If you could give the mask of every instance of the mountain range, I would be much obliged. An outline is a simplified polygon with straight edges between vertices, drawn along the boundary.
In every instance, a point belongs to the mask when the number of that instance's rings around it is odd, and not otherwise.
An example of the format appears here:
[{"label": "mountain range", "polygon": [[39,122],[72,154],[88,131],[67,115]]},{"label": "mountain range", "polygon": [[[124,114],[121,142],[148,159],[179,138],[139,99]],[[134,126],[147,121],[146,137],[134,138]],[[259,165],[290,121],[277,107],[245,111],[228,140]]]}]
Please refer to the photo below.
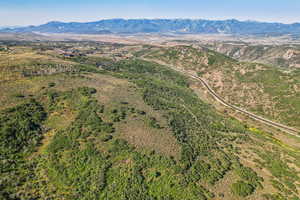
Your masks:
[{"label": "mountain range", "polygon": [[228,20],[215,20],[193,19],[108,19],[92,22],[65,22],[53,21],[42,25],[13,28],[6,28],[1,30],[0,32],[19,33],[37,32],[44,33],[64,33],[87,34],[125,34],[148,33],[165,33],[188,34],[221,34],[219,33],[238,35],[282,35],[287,34],[296,35],[300,34],[300,23],[288,24],[251,21],[239,21],[234,19]]},{"label": "mountain range", "polygon": [[20,28],[20,26],[0,26],[0,30],[5,29],[9,29]]}]

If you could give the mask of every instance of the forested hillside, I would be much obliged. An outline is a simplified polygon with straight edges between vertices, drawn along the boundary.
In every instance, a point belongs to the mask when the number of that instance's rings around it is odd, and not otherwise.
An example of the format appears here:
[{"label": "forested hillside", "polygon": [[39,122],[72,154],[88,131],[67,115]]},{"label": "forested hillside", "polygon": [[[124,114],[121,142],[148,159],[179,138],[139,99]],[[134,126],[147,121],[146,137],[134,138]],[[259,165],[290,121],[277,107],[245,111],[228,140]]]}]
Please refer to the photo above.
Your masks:
[{"label": "forested hillside", "polygon": [[[167,49],[163,50],[141,45],[134,46],[105,43],[73,42],[32,42],[12,43],[4,43],[5,48],[0,53],[0,107],[0,199],[20,200],[25,199],[64,199],[163,200],[236,199],[295,200],[299,199],[300,187],[300,156],[299,139],[283,134],[280,139],[275,134],[240,121],[216,110],[211,104],[199,98],[191,86],[193,82],[187,77],[173,70],[169,66],[143,60],[146,56],[187,68],[192,62],[199,75],[206,77],[221,65],[228,71],[244,65],[215,52],[207,51],[200,52],[190,48]],[[178,55],[178,50],[195,53],[200,56],[192,58]],[[262,72],[275,73],[285,73],[265,68],[261,68]],[[252,76],[240,76],[241,83],[246,83],[245,77],[257,77],[252,70]],[[248,68],[255,69],[256,64],[246,64]],[[298,120],[292,120],[288,123],[298,125]],[[291,115],[300,111],[296,106]],[[298,76],[294,72],[286,76]]]}]

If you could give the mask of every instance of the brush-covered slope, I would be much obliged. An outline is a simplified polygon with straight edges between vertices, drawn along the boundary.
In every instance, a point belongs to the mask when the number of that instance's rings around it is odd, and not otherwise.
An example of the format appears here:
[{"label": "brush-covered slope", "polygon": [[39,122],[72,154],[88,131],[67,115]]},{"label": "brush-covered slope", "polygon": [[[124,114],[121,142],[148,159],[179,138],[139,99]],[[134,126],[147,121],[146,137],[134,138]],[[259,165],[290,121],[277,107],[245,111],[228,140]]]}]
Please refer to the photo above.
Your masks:
[{"label": "brush-covered slope", "polygon": [[[75,58],[64,58],[52,52],[44,53],[42,58],[30,60],[31,57],[41,54],[40,49],[46,46],[80,46],[80,44],[61,43],[55,44],[39,44],[39,48],[30,45],[10,47],[10,54],[14,54],[20,58],[10,62],[9,67],[1,63],[1,71],[4,67],[6,72],[12,69],[16,73],[30,69],[30,73],[20,74],[1,81],[0,90],[1,94],[0,129],[0,174],[0,198],[5,199],[89,199],[171,200],[228,199],[299,199],[300,165],[300,155],[299,148],[282,142],[268,133],[241,123],[234,119],[217,113],[213,107],[204,102],[189,88],[190,79],[164,66],[136,59],[122,60],[109,63],[107,58],[97,58],[98,65],[94,64],[96,57],[88,56],[81,59]],[[54,70],[54,74],[44,70],[53,68],[53,62],[61,62],[63,67],[67,63],[72,70]],[[104,49],[110,46],[97,44],[98,48]],[[7,54],[1,53],[1,59],[7,58]],[[81,48],[88,48],[87,44],[82,43]]]},{"label": "brush-covered slope", "polygon": [[145,58],[159,62],[168,64],[174,67],[182,68],[193,72],[204,79],[214,88],[217,93],[230,103],[254,112],[258,114],[290,126],[300,127],[300,121],[299,117],[300,107],[300,70],[296,68],[280,69],[282,68],[255,63],[239,62],[231,58],[219,53],[203,48],[196,49],[188,46],[178,46],[167,48],[159,48],[153,49],[144,55]]},{"label": "brush-covered slope", "polygon": [[300,47],[297,45],[256,45],[224,43],[216,43],[208,45],[208,49],[209,48],[218,52],[226,55],[233,58],[243,61],[262,63],[267,64],[283,67],[291,67],[300,68]]}]

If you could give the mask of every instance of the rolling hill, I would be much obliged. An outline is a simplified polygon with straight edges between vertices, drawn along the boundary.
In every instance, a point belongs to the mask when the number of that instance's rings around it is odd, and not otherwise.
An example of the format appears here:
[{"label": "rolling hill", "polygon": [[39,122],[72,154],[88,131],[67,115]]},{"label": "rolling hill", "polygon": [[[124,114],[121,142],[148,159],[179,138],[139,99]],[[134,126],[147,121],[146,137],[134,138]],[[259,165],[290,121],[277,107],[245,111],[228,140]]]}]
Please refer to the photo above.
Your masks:
[{"label": "rolling hill", "polygon": [[[24,42],[8,41],[1,43],[0,58],[0,154],[0,198],[12,200],[31,199],[61,199],[166,200],[244,200],[299,200],[300,186],[300,140],[275,129],[269,129],[220,111],[216,105],[205,96],[205,89],[183,74],[175,71],[170,66],[192,71],[199,76],[206,78],[219,93],[230,100],[235,98],[242,105],[249,98],[260,104],[260,91],[275,97],[263,96],[268,106],[272,106],[272,101],[280,102],[283,110],[277,113],[280,117],[274,119],[281,120],[292,115],[297,117],[287,118],[290,125],[299,126],[297,101],[292,104],[299,94],[298,89],[294,97],[292,93],[298,87],[286,87],[287,80],[291,79],[291,84],[299,85],[298,73],[294,72],[286,73],[267,66],[241,62],[205,48],[197,49],[188,46],[162,47],[147,45],[128,45],[112,43],[82,42]],[[235,88],[244,87],[239,94]],[[282,103],[277,97],[286,97]],[[263,79],[270,74],[275,75],[268,79]],[[275,84],[273,78],[282,80]],[[246,86],[257,92],[253,94]],[[243,95],[243,99],[239,101],[239,95]]]}]

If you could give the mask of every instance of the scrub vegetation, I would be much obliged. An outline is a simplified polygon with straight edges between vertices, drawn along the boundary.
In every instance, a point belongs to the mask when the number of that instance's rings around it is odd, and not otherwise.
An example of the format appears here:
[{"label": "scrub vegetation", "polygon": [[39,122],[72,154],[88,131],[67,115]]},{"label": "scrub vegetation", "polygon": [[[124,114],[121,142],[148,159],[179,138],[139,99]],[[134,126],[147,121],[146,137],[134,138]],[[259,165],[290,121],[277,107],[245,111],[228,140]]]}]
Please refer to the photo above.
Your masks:
[{"label": "scrub vegetation", "polygon": [[[0,198],[13,200],[24,199],[138,199],[153,200],[198,199],[264,199],[268,200],[285,199],[298,199],[300,179],[299,171],[300,149],[273,138],[272,134],[245,124],[233,118],[217,112],[213,106],[201,100],[190,87],[191,81],[183,75],[165,66],[135,58],[121,57],[114,54],[107,56],[107,52],[111,52],[112,48],[126,54],[130,53],[129,47],[115,44],[58,42],[26,43],[8,45],[12,54],[17,54],[20,58],[17,62],[26,62],[32,73],[22,74],[1,80],[0,93],[4,94],[0,99],[2,105],[0,113]],[[60,66],[54,73],[40,73],[41,68],[52,69],[52,62],[65,63],[70,70],[62,70]],[[40,61],[43,65],[37,65],[26,59],[28,53],[41,56]],[[217,54],[210,58],[211,65],[223,62],[227,57]],[[59,54],[59,50],[72,49],[80,59]],[[23,70],[23,64],[16,66],[13,60],[10,64],[17,74]],[[148,47],[138,46],[132,53],[143,51]],[[9,67],[2,63],[0,70],[10,71]],[[9,55],[3,53],[0,60],[4,60]]]}]

